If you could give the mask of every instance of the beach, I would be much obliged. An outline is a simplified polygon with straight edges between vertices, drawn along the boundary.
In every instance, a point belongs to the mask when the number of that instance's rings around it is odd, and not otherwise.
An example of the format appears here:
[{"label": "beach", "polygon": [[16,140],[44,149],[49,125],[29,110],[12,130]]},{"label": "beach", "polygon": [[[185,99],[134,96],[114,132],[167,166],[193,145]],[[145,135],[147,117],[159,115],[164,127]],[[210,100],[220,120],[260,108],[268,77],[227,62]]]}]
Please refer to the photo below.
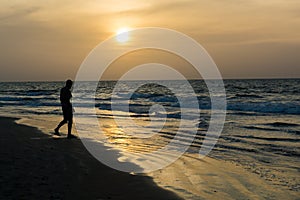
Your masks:
[{"label": "beach", "polygon": [[300,0],[247,1],[171,0],[97,1],[93,0],[57,1],[21,1],[1,0],[0,20],[0,200],[219,200],[300,200]]},{"label": "beach", "polygon": [[[213,148],[206,157],[199,159],[199,151],[207,134],[211,116],[210,97],[204,82],[200,80],[190,81],[197,95],[196,101],[191,101],[190,95],[185,94],[184,88],[175,95],[166,88],[170,87],[183,87],[181,81],[160,81],[156,84],[147,84],[135,91],[129,102],[125,99],[128,92],[135,88],[139,81],[122,82],[123,91],[116,94],[119,107],[111,107],[115,102],[111,98],[115,82],[111,81],[99,82],[94,99],[82,93],[73,94],[78,97],[73,100],[75,111],[73,133],[84,138],[78,127],[94,137],[96,132],[101,130],[101,138],[95,137],[96,143],[101,145],[103,151],[97,155],[101,158],[107,158],[115,164],[128,164],[127,173],[113,169],[116,165],[107,166],[92,156],[79,139],[66,139],[67,127],[65,126],[60,130],[63,136],[59,138],[53,138],[54,129],[61,120],[62,116],[59,100],[59,91],[64,82],[0,82],[0,117],[1,151],[0,199],[190,199],[299,199],[300,193],[299,158],[300,152],[299,143],[300,139],[299,102],[299,78],[289,80],[225,80],[227,104],[226,119],[222,132]],[[196,134],[183,155],[176,160],[169,161],[171,153],[180,153],[177,149],[186,144],[187,139],[191,138],[195,126],[190,126],[191,122],[196,125]],[[176,135],[180,139],[173,143],[174,151],[156,156],[151,153],[171,143]],[[155,171],[139,173],[135,173],[135,168],[142,171],[152,166],[151,162],[162,167]],[[200,114],[188,105],[197,103],[201,109]],[[95,115],[83,112],[89,105],[95,111]],[[181,107],[176,96],[190,103]],[[181,111],[185,111],[190,118],[182,119]],[[94,118],[99,122],[96,127],[91,124]],[[84,118],[84,123],[77,125],[80,117]],[[146,134],[152,134],[151,138],[141,138]],[[170,165],[163,167],[164,161],[168,161]],[[166,110],[155,110],[161,106]],[[135,122],[130,125],[129,118]],[[129,103],[129,110],[124,109]],[[169,87],[161,87],[160,83]],[[180,123],[182,128],[178,129]]]},{"label": "beach", "polygon": [[257,200],[270,199],[299,199],[299,192],[289,190],[280,186],[267,181],[258,175],[251,173],[240,166],[232,163],[214,159],[207,157],[201,160],[194,155],[184,155],[174,163],[166,168],[151,174],[157,184],[174,192],[185,199],[193,200],[194,199],[211,199],[215,200],[224,199],[253,199]]},{"label": "beach", "polygon": [[0,199],[297,199],[300,193],[271,184],[256,174],[251,173],[236,164],[207,157],[203,159],[198,158],[195,154],[186,154],[172,164],[165,168],[148,174],[138,175],[129,174],[112,169],[101,163],[88,153],[79,139],[68,139],[64,138],[54,139],[36,128],[15,123],[13,118],[2,118],[0,119],[1,135],[1,180]]},{"label": "beach", "polygon": [[157,186],[150,177],[133,175],[117,171],[102,164],[92,157],[83,146],[80,140],[76,139],[54,139],[48,135],[44,134],[35,128],[23,125],[16,124],[12,118],[0,118],[1,136],[1,162],[0,166],[1,176],[0,199],[94,199],[182,199],[173,193]]}]

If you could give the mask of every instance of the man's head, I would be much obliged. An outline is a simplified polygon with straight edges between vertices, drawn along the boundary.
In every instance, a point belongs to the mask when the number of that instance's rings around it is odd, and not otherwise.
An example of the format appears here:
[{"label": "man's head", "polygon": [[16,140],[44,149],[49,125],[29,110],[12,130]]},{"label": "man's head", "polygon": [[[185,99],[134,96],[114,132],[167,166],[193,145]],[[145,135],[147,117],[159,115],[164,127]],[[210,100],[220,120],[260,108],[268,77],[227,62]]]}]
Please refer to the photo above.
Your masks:
[{"label": "man's head", "polygon": [[66,87],[70,89],[71,89],[72,85],[73,85],[73,81],[69,79],[66,81]]}]

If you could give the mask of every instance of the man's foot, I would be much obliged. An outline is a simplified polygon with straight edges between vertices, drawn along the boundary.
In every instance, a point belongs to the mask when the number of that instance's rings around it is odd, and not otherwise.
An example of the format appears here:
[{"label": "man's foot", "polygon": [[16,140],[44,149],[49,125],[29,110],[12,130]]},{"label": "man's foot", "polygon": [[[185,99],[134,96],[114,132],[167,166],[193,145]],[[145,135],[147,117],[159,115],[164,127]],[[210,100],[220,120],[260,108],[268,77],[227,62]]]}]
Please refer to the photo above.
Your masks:
[{"label": "man's foot", "polygon": [[61,136],[61,135],[56,127],[54,130],[54,135]]},{"label": "man's foot", "polygon": [[77,136],[70,134],[67,136],[68,139],[77,138]]}]

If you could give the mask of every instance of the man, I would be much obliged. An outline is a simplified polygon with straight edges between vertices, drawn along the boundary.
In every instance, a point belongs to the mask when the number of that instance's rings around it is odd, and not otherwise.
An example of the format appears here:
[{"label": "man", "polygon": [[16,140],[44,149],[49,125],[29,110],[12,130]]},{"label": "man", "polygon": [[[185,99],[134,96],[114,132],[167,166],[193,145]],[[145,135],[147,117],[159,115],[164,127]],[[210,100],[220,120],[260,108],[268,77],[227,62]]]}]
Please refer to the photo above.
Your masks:
[{"label": "man", "polygon": [[62,126],[67,123],[68,123],[68,134],[67,138],[75,138],[77,137],[71,134],[72,129],[73,117],[73,108],[71,103],[70,100],[72,97],[71,91],[70,90],[73,84],[73,81],[71,80],[67,80],[66,83],[65,87],[62,88],[60,92],[60,100],[62,108],[63,114],[63,119],[59,124],[54,130],[56,132],[53,134],[60,136],[59,130],[61,126]]}]

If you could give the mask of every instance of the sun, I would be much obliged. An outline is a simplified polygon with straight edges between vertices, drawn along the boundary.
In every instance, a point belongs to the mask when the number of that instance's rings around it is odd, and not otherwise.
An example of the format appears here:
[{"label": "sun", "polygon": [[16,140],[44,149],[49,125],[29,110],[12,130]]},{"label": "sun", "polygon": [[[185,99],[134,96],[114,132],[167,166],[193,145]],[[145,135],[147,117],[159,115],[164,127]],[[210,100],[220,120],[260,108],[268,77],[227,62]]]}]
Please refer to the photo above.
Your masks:
[{"label": "sun", "polygon": [[116,34],[116,40],[121,43],[127,42],[129,39],[129,34],[130,28],[126,27],[123,27],[121,28],[116,31],[117,36]]}]

